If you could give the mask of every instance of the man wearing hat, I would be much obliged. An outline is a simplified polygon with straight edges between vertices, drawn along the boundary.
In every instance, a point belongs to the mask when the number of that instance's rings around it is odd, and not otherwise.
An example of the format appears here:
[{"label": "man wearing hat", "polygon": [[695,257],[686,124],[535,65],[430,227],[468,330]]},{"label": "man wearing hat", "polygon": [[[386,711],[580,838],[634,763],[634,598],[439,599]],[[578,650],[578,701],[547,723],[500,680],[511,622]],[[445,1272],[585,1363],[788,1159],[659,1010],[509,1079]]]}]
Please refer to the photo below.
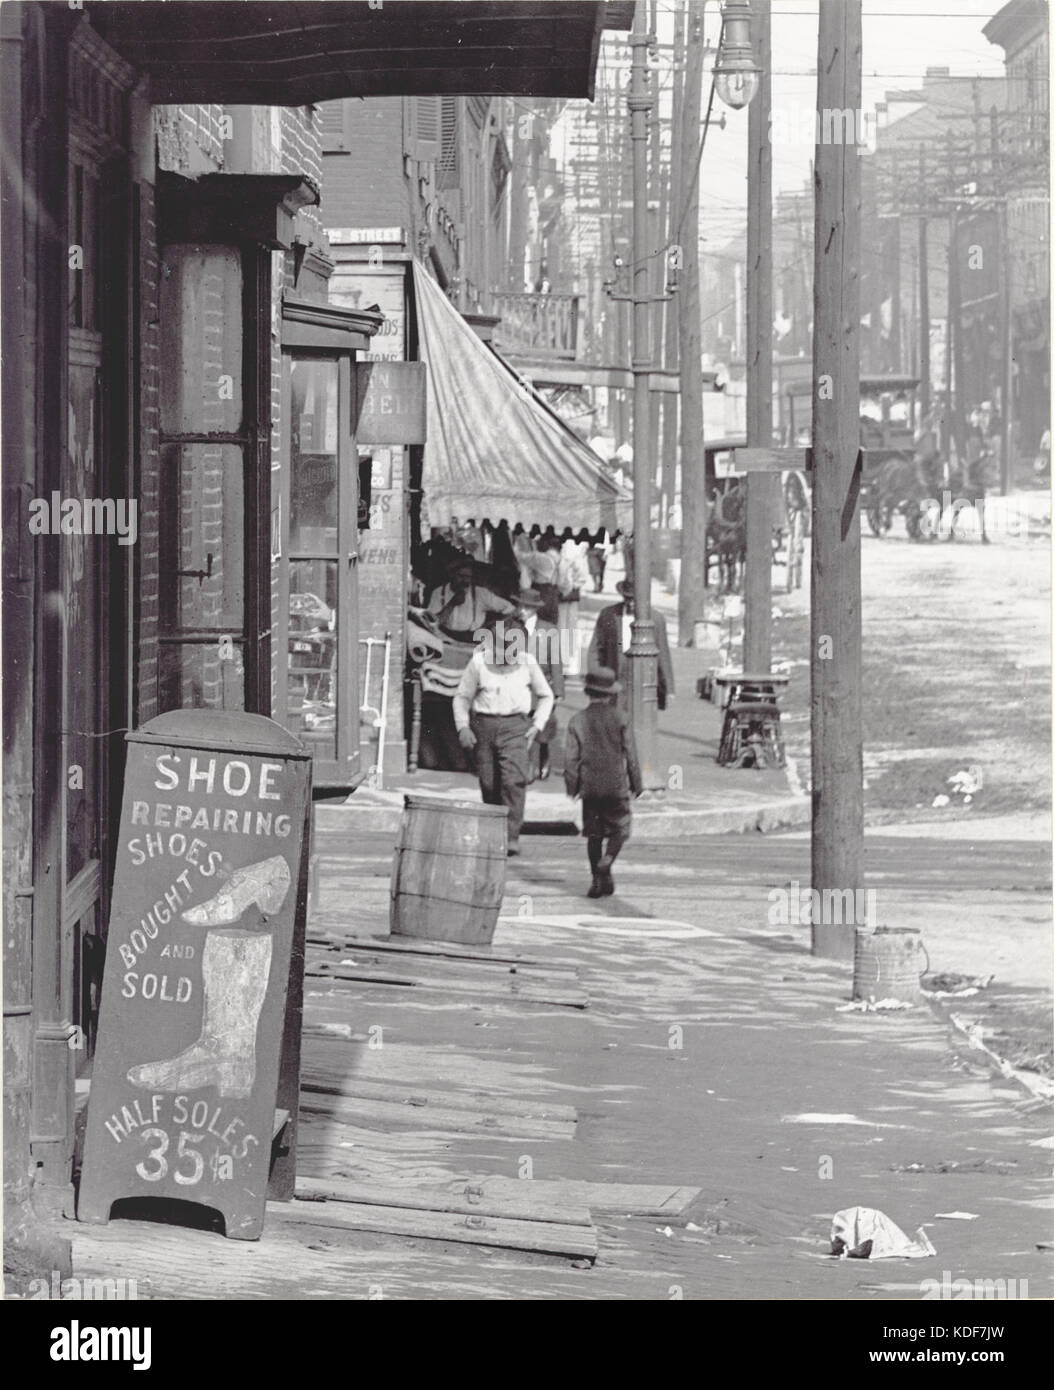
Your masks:
[{"label": "man wearing hat", "polygon": [[524,815],[529,755],[532,744],[548,723],[554,703],[553,692],[530,650],[523,621],[516,618],[496,623],[492,640],[483,642],[466,667],[453,700],[453,716],[462,748],[475,750],[482,799],[485,803],[508,807],[508,854],[519,855],[519,835]]},{"label": "man wearing hat", "polygon": [[590,705],[573,716],[568,726],[565,755],[565,786],[569,797],[583,797],[583,828],[593,880],[586,896],[596,898],[614,893],[615,889],[611,868],[629,838],[631,826],[630,797],[642,794],[642,779],[635,743],[626,713],[615,706],[621,687],[612,669],[599,666],[588,673],[583,686]]},{"label": "man wearing hat", "polygon": [[[623,601],[604,608],[598,615],[589,654],[589,667],[607,667],[613,670],[624,688],[628,683],[625,656],[630,647],[635,603],[632,581],[626,579],[616,586]],[[659,710],[665,710],[668,698],[674,694],[674,679],[665,620],[661,613],[653,609],[652,615],[658,652],[657,702]],[[619,703],[625,708],[627,690],[623,688]]]},{"label": "man wearing hat", "polygon": [[476,633],[482,629],[491,615],[512,617],[517,611],[515,604],[495,594],[487,588],[475,583],[475,567],[471,557],[464,554],[452,560],[448,568],[448,582],[434,592],[429,601],[427,611],[441,630],[453,639],[465,642],[473,641]]}]

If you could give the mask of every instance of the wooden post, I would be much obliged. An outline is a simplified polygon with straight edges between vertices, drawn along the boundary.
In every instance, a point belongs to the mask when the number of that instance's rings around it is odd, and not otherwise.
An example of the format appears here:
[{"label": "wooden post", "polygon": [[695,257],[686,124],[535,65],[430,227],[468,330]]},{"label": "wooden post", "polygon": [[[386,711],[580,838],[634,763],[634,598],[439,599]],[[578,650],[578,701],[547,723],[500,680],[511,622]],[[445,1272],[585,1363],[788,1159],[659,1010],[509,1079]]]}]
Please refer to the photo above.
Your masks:
[{"label": "wooden post", "polygon": [[[822,121],[815,156],[814,335],[813,347],[813,499],[811,662],[812,804],[812,889],[857,891],[863,884],[863,802],[861,696],[861,603],[859,498],[861,477],[859,409],[859,360],[860,150],[856,144],[822,142]],[[819,6],[817,109],[861,110],[861,0],[844,0]],[[812,953],[847,960],[854,956],[854,931],[820,922],[812,925]]]},{"label": "wooden post", "polygon": [[[669,307],[662,302],[665,285],[665,256],[658,253],[665,240],[665,204],[668,198],[668,179],[663,178],[661,128],[660,68],[657,59],[650,68],[648,79],[652,105],[649,121],[647,202],[651,235],[648,250],[651,283],[650,292],[655,298],[651,306],[652,323],[651,328],[652,359],[656,367],[662,366],[662,346],[664,334],[664,310]],[[668,399],[665,394],[655,392],[649,398],[649,457],[652,469],[653,499],[658,501],[659,526],[665,525],[661,503],[660,445],[662,420]],[[656,37],[658,32],[658,0],[649,0],[649,32]]]},{"label": "wooden post", "polygon": [[[920,407],[923,420],[929,415],[931,404],[930,317],[929,290],[928,220],[925,212],[920,211],[918,226],[918,277],[919,347]],[[919,149],[919,175],[920,205],[926,196],[926,168],[924,148]]]},{"label": "wooden post", "polygon": [[[751,7],[753,51],[760,70],[759,87],[749,107],[748,223],[747,228],[747,442],[750,447],[770,448],[772,444],[772,187],[770,122],[771,94],[771,0],[755,0]],[[746,545],[743,670],[768,672],[771,664],[772,527],[780,482],[778,474],[760,473],[748,475],[746,486]]]},{"label": "wooden post", "polygon": [[656,760],[658,656],[651,602],[652,460],[649,449],[649,374],[654,364],[652,356],[648,220],[648,144],[647,117],[651,108],[646,55],[649,41],[643,0],[637,0],[630,43],[632,52],[631,81],[627,104],[630,113],[633,181],[632,298],[633,441],[633,584],[635,603],[631,644],[627,654],[629,709],[645,788],[654,790],[664,785]]},{"label": "wooden post", "polygon": [[682,247],[683,261],[677,308],[680,374],[681,512],[681,568],[678,601],[679,645],[692,643],[695,622],[705,617],[707,501],[702,381],[700,372],[701,344],[700,273],[698,241],[699,205],[699,179],[694,175],[698,154],[703,67],[703,5],[697,0],[689,0],[687,9],[686,60],[681,118],[681,188],[685,201],[679,243]]},{"label": "wooden post", "polygon": [[[682,116],[684,81],[686,0],[675,0],[673,46],[673,86],[671,112],[670,174],[667,204],[666,239],[671,244],[682,245],[683,232],[679,224],[683,212],[682,203],[684,184],[682,174],[683,155]],[[662,525],[669,526],[670,512],[675,499],[678,444],[679,396],[670,393],[663,400],[662,416],[660,521]],[[668,371],[678,371],[679,296],[675,295],[667,304],[664,329],[663,366]]]}]

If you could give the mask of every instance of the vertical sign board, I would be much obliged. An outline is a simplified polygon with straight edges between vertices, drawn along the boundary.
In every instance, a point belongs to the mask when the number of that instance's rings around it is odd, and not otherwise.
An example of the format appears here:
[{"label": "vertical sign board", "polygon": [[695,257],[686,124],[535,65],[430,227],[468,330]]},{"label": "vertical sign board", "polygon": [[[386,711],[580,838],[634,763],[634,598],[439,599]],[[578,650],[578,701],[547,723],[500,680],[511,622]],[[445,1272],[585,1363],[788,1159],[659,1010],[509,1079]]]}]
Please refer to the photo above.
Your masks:
[{"label": "vertical sign board", "polygon": [[159,716],[130,735],[97,1044],[88,1115],[77,1219],[105,1223],[115,1199],[150,1197],[189,1200],[221,1211],[229,1238],[257,1239],[262,1231],[279,1089],[295,1123],[300,1019],[286,1020],[301,1004],[311,757],[299,739],[261,715],[215,711],[179,711]]}]

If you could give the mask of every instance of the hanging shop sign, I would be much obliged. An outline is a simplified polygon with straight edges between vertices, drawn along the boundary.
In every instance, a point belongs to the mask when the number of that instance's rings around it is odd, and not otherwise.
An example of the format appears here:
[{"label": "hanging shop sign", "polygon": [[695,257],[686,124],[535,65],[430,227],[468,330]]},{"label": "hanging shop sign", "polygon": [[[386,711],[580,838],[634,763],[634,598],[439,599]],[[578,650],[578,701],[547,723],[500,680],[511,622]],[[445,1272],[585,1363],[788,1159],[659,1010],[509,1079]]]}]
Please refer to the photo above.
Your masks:
[{"label": "hanging shop sign", "polygon": [[423,362],[358,362],[353,365],[354,397],[352,429],[358,445],[403,445],[424,444],[426,437],[426,367]]}]

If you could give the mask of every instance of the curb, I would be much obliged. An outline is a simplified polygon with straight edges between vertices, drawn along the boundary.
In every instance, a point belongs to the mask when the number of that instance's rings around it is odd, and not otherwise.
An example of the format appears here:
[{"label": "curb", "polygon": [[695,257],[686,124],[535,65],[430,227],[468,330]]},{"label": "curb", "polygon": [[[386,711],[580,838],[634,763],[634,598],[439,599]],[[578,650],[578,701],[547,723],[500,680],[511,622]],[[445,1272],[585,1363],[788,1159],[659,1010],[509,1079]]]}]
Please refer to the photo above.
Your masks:
[{"label": "curb", "polygon": [[[633,838],[637,840],[664,840],[702,835],[764,833],[809,824],[811,817],[811,801],[804,797],[736,808],[634,809]],[[396,834],[401,826],[402,808],[366,802],[356,806],[353,801],[339,805],[316,804],[313,811],[317,828],[333,830],[355,827],[372,832]],[[570,818],[544,819],[537,815],[524,821],[524,835],[578,835],[578,828]]]},{"label": "curb", "polygon": [[946,1026],[952,1046],[966,1051],[972,1060],[987,1068],[991,1074],[1013,1083],[1034,1103],[1049,1104],[1054,1097],[1054,1082],[1038,1073],[1029,1072],[1014,1066],[984,1042],[979,1026],[953,1010],[951,1001],[928,998],[928,1002],[936,1018]]}]

